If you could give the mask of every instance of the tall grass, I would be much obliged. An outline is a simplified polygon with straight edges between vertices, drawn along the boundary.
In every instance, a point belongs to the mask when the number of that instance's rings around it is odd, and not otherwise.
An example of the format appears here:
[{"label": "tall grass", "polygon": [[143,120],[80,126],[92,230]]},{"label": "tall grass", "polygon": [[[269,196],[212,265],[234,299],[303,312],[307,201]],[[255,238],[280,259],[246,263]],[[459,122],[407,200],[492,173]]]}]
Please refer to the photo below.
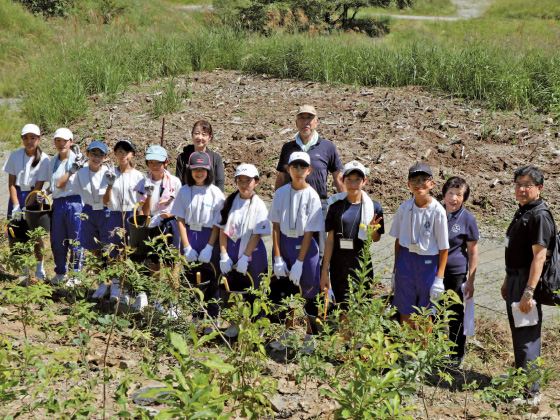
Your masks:
[{"label": "tall grass", "polygon": [[513,51],[481,43],[457,47],[428,41],[389,46],[363,38],[347,35],[324,36],[284,35],[261,37],[254,35],[249,38],[242,33],[226,29],[214,29],[186,33],[182,35],[160,35],[132,41],[125,37],[116,36],[92,43],[76,45],[49,58],[48,63],[43,62],[32,70],[28,79],[31,87],[22,107],[29,119],[49,129],[61,124],[68,124],[86,111],[88,95],[100,93],[111,96],[123,91],[133,82],[142,82],[159,77],[169,77],[194,71],[209,70],[217,67],[269,74],[282,78],[291,78],[366,86],[390,86],[421,85],[466,99],[484,101],[492,107],[500,109],[530,108],[545,112],[558,111],[560,102],[560,54],[535,50]]}]

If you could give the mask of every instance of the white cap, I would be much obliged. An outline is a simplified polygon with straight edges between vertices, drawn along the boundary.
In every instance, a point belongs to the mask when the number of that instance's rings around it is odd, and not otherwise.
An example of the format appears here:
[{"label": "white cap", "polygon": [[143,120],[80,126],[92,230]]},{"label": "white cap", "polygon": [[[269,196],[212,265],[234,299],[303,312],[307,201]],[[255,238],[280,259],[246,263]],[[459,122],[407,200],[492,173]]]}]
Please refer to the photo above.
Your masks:
[{"label": "white cap", "polygon": [[370,171],[364,167],[365,166],[355,160],[349,162],[344,166],[343,171],[343,176],[345,176],[349,173],[353,171],[358,171],[362,173],[364,177],[368,176]]},{"label": "white cap", "polygon": [[241,175],[246,176],[252,178],[259,178],[259,174],[258,170],[254,165],[250,164],[245,164],[245,163],[238,166],[235,172],[234,177],[241,176]]},{"label": "white cap", "polygon": [[290,156],[288,164],[290,164],[295,161],[302,161],[306,163],[310,166],[310,158],[308,153],[304,152],[293,152]]},{"label": "white cap", "polygon": [[53,136],[56,140],[56,138],[61,138],[65,140],[73,140],[73,135],[71,131],[67,128],[60,128],[58,129],[57,129]]},{"label": "white cap", "polygon": [[37,125],[33,124],[26,124],[23,128],[21,134],[21,136],[25,136],[24,135],[29,133],[34,134],[38,136],[41,136],[39,127]]}]

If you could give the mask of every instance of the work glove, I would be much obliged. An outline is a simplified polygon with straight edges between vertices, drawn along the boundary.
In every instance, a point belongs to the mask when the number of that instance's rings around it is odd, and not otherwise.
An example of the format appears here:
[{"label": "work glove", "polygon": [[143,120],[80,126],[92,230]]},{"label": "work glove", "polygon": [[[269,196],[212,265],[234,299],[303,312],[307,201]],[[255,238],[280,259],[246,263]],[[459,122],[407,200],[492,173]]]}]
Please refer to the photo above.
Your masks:
[{"label": "work glove", "polygon": [[289,275],[290,280],[295,284],[293,285],[299,286],[302,273],[303,266],[303,262],[299,260],[296,260],[296,261],[292,266],[290,270]]},{"label": "work glove", "polygon": [[274,264],[273,268],[275,276],[279,278],[280,277],[286,277],[288,274],[288,269],[286,264],[282,257],[275,257],[274,260]]},{"label": "work glove", "polygon": [[432,300],[436,300],[443,294],[445,290],[443,282],[443,277],[440,277],[436,276],[434,281],[430,290],[430,299]]},{"label": "work glove", "polygon": [[189,247],[185,248],[183,254],[188,263],[196,262],[198,257],[198,253],[190,246],[187,246]]},{"label": "work glove", "polygon": [[48,192],[42,191],[41,192],[36,194],[36,201],[40,204],[45,203],[43,202],[47,199],[45,198],[48,194],[46,193]]},{"label": "work glove", "polygon": [[85,160],[84,160],[82,155],[79,155],[72,164],[69,170],[71,174],[75,174],[76,173],[83,168],[85,164]]},{"label": "work glove", "polygon": [[203,250],[200,253],[198,260],[203,263],[209,263],[211,259],[212,256],[213,246],[207,244]]},{"label": "work glove", "polygon": [[236,266],[236,271],[244,275],[246,274],[248,268],[249,258],[248,256],[244,255],[242,255],[239,259]]},{"label": "work glove", "polygon": [[154,191],[155,187],[155,185],[148,179],[146,179],[144,186],[144,190],[146,195],[150,197],[151,197]]},{"label": "work glove", "polygon": [[23,215],[23,213],[19,204],[15,205],[13,205],[12,213],[12,217],[13,219],[18,221],[22,219]]},{"label": "work glove", "polygon": [[107,181],[108,185],[113,186],[115,181],[116,181],[117,176],[113,167],[110,167],[105,173],[105,177]]},{"label": "work glove", "polygon": [[230,272],[231,272],[233,263],[231,259],[228,254],[229,253],[221,253],[220,256],[220,267],[221,271],[224,275]]}]

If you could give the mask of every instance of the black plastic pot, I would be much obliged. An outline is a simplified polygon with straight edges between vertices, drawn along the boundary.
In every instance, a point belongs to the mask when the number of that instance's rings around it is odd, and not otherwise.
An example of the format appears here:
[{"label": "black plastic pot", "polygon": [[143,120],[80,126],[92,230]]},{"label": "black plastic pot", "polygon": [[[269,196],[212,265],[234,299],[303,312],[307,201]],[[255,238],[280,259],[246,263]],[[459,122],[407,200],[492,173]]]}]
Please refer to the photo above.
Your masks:
[{"label": "black plastic pot", "polygon": [[7,224],[6,229],[9,245],[11,247],[16,243],[26,243],[30,239],[27,233],[29,229],[28,225],[26,220],[12,220]]},{"label": "black plastic pot", "polygon": [[45,203],[42,205],[38,203],[34,203],[34,204],[24,207],[25,218],[28,225],[29,230],[33,230],[39,227],[43,228],[48,234],[51,230],[51,207],[49,204]]},{"label": "black plastic pot", "polygon": [[[212,265],[208,264],[203,264],[203,265],[195,267],[191,269],[185,269],[182,274],[181,283],[186,286],[192,288],[196,288],[200,290],[205,293],[210,283],[210,281],[216,277],[215,271]],[[198,278],[199,282],[196,282]]]},{"label": "black plastic pot", "polygon": [[314,335],[321,333],[324,329],[324,325],[328,323],[331,326],[335,326],[334,315],[333,313],[336,305],[332,302],[328,300],[327,309],[327,315],[324,319],[324,312],[319,313],[319,309],[316,298],[308,301],[304,307],[304,312],[307,317],[309,323],[311,327],[312,333]]},{"label": "black plastic pot", "polygon": [[142,215],[136,215],[136,224],[133,215],[127,219],[129,225],[130,237],[130,245],[135,251],[135,255],[140,256],[146,256],[152,248],[145,242],[150,240],[159,233],[158,227],[149,227],[147,224],[148,216]]},{"label": "black plastic pot", "polygon": [[234,294],[241,295],[246,302],[249,298],[249,288],[253,286],[253,282],[248,273],[244,275],[234,270],[228,273],[226,277],[230,291],[226,289],[223,279],[224,275],[222,273],[218,280],[219,285],[220,303],[223,309],[231,307],[234,301],[232,297]]},{"label": "black plastic pot", "polygon": [[267,316],[271,322],[275,323],[284,324],[291,309],[286,305],[282,304],[282,301],[288,297],[300,294],[300,289],[291,282],[288,277],[282,277],[277,279],[273,276],[270,285],[270,293],[268,297],[272,304],[273,312]]}]

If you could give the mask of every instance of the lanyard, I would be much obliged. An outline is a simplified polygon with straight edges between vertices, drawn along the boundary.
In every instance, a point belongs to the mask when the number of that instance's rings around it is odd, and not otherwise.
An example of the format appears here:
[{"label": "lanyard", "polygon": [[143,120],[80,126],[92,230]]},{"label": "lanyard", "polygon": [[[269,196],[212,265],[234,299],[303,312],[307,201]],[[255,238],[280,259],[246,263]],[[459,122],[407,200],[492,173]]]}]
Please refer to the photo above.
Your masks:
[{"label": "lanyard", "polygon": [[415,204],[413,202],[411,210],[410,208],[411,216],[410,222],[411,236],[411,244],[414,245],[418,244],[420,238],[420,234],[423,224],[424,226],[427,211],[427,207],[425,208],[423,212],[421,221],[416,239],[414,239],[413,221],[414,215],[414,208]]},{"label": "lanyard", "polygon": [[[343,218],[344,214],[352,205],[352,203],[349,203],[347,199],[346,201],[349,205],[345,207],[340,219],[341,227],[341,231],[342,239],[354,239],[352,238],[345,238],[344,233],[344,227]],[[356,221],[363,210],[363,199],[360,204],[360,211],[356,212],[352,226],[349,234],[351,235],[353,231]]]},{"label": "lanyard", "polygon": [[[292,195],[292,191],[298,191],[294,190],[290,185],[290,196],[289,205],[288,224],[288,228],[291,230],[296,230],[297,224],[297,219],[294,214],[294,218],[293,228],[292,225],[292,200],[293,196]],[[296,206],[296,209],[299,209],[301,202],[303,198],[300,198],[299,203],[300,204]]]}]

